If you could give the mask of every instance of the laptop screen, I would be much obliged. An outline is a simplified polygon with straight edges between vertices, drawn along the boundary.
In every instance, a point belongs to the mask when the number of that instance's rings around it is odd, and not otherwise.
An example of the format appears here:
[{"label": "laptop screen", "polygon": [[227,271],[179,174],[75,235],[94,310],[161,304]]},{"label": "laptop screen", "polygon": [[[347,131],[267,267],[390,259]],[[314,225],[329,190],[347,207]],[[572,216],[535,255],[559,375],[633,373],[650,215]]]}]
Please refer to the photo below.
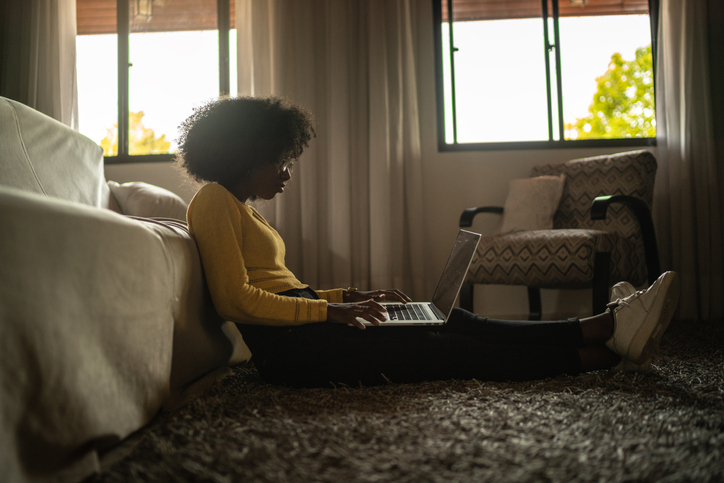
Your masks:
[{"label": "laptop screen", "polygon": [[435,306],[446,318],[450,315],[474,255],[481,236],[476,233],[460,230],[432,299],[432,302]]}]

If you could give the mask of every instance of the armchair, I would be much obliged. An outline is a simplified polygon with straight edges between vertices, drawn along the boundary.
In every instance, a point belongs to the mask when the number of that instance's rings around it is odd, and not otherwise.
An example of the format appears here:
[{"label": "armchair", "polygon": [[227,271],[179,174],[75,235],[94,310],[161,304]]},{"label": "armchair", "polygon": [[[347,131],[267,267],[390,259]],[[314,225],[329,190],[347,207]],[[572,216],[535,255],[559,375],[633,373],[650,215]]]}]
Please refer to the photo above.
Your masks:
[{"label": "armchair", "polygon": [[[528,287],[530,320],[541,320],[540,288],[570,289],[592,288],[593,314],[605,310],[611,285],[626,280],[637,286],[653,282],[660,273],[657,244],[650,212],[657,164],[653,155],[645,150],[572,160],[567,162],[540,165],[533,168],[530,178],[564,175],[565,179],[559,205],[553,217],[553,229],[516,231],[499,233],[482,239],[461,292],[461,306],[473,312],[473,288],[475,284],[524,285]],[[469,227],[478,213],[492,213],[506,216],[505,208],[485,206],[465,209],[460,216],[459,227]]]}]

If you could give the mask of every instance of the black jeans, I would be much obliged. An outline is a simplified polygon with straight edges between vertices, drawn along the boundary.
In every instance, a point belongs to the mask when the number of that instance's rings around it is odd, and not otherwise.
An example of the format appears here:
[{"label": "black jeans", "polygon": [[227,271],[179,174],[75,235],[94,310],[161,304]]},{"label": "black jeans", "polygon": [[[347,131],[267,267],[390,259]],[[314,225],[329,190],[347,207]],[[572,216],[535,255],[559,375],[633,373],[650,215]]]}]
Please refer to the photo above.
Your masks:
[{"label": "black jeans", "polygon": [[[456,307],[446,325],[423,327],[368,327],[365,331],[349,326],[325,322],[291,327],[275,327],[237,324],[252,353],[254,363],[263,379],[268,382],[298,387],[316,387],[340,384],[353,385],[376,385],[388,382],[403,383],[451,379],[473,379],[494,381],[539,379],[555,375],[580,373],[581,366],[577,348],[583,345],[579,319],[541,322],[496,320],[481,317]],[[280,295],[316,298],[316,293],[310,290],[285,292]]]}]

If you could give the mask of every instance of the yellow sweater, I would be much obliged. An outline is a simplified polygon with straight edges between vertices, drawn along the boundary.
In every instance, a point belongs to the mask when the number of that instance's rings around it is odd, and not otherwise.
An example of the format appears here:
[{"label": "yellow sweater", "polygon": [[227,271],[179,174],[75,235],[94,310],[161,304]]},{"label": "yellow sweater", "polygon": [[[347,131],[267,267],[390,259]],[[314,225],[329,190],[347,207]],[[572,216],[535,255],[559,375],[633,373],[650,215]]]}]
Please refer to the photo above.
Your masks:
[{"label": "yellow sweater", "polygon": [[198,245],[204,271],[216,310],[224,319],[240,323],[281,326],[326,321],[328,302],[342,302],[343,289],[317,291],[322,300],[280,296],[275,294],[283,291],[305,287],[285,265],[285,246],[281,237],[256,210],[240,201],[221,185],[214,183],[203,186],[196,194],[189,206],[187,216],[190,230]]}]

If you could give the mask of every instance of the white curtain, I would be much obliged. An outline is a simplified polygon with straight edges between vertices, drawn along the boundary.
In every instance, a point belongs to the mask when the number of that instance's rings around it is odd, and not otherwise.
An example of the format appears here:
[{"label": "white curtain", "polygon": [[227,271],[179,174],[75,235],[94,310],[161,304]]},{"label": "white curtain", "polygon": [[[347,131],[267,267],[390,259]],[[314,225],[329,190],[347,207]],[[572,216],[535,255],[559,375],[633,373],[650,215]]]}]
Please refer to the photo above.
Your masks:
[{"label": "white curtain", "polygon": [[76,63],[76,11],[75,0],[31,0],[34,7],[31,29],[31,44],[30,99],[39,110],[78,130],[78,109]]},{"label": "white curtain", "polygon": [[415,298],[424,297],[424,278],[422,180],[415,64],[414,23],[416,5],[430,6],[413,0],[236,0],[239,94],[261,96],[271,94],[282,95],[310,109],[317,118],[317,134],[295,168],[288,191],[260,209],[286,240],[288,266],[305,282],[316,288],[356,286],[360,288],[400,288]]},{"label": "white curtain", "polygon": [[78,111],[75,40],[76,36],[76,0],[24,0],[11,2],[4,8],[8,17],[2,21],[6,41],[2,70],[3,95],[28,105],[76,129],[78,128]]},{"label": "white curtain", "polygon": [[708,52],[707,19],[707,0],[662,0],[660,4],[657,68],[657,132],[659,168],[655,206],[655,212],[663,266],[678,271],[682,282],[682,292],[679,307],[679,318],[715,320],[724,316],[723,245],[722,209],[724,198],[721,192],[722,166],[717,166],[714,149]]}]

